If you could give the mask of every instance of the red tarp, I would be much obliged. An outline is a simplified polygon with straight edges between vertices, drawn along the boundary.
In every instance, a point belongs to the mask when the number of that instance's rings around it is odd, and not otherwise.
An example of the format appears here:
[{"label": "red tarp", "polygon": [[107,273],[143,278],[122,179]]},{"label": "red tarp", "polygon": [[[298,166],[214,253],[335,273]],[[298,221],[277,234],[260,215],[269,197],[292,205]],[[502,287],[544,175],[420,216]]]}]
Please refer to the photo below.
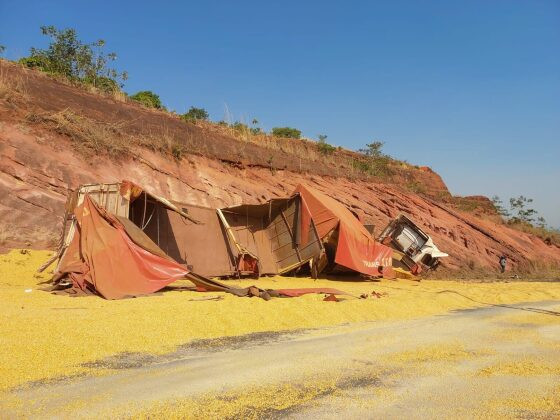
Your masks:
[{"label": "red tarp", "polygon": [[126,232],[122,223],[114,216],[99,208],[87,194],[84,203],[76,208],[77,230],[71,243],[60,264],[59,271],[68,273],[74,284],[83,290],[94,290],[107,299],[113,299],[150,294],[183,277],[190,272],[185,267],[169,259],[154,254],[134,243]]},{"label": "red tarp", "polygon": [[295,192],[301,195],[311,214],[320,237],[324,238],[331,232],[338,227],[338,242],[335,257],[335,262],[340,265],[364,274],[376,276],[383,274],[378,267],[382,267],[387,277],[392,271],[392,249],[375,241],[371,235],[358,219],[341,203],[316,190],[300,184],[296,188]]}]

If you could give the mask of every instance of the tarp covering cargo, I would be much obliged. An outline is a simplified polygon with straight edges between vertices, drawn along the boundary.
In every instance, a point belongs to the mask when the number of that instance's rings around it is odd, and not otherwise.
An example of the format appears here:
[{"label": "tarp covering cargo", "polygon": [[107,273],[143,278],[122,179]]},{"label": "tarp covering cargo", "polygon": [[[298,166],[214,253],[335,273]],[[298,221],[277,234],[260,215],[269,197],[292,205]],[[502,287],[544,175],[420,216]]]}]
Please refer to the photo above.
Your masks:
[{"label": "tarp covering cargo", "polygon": [[162,253],[200,275],[208,277],[227,277],[245,275],[281,274],[302,266],[320,254],[322,246],[308,209],[302,204],[301,197],[297,194],[289,198],[275,199],[263,204],[237,206],[220,210],[167,200],[150,193],[130,181],[123,181],[119,183],[83,185],[71,195],[67,204],[67,218],[71,221],[64,243],[68,246],[74,234],[75,226],[73,212],[84,200],[86,194],[102,208],[122,218],[121,223],[134,225],[153,242]]},{"label": "tarp covering cargo", "polygon": [[327,255],[333,262],[341,266],[367,275],[376,276],[385,275],[390,277],[392,262],[392,249],[375,241],[371,235],[358,219],[341,203],[314,189],[300,184],[296,188],[295,192],[301,195],[310,212],[319,235],[325,244]]},{"label": "tarp covering cargo", "polygon": [[[119,217],[111,214],[99,207],[87,194],[84,200],[74,211],[76,222],[76,230],[67,250],[60,262],[58,270],[61,274],[67,274],[75,285],[84,291],[95,291],[107,299],[116,299],[153,293],[180,278],[184,278],[189,272],[186,268],[159,252],[154,244],[134,225],[130,223],[125,225]],[[134,236],[142,238],[139,245],[132,240]],[[127,233],[127,228],[133,234]]]}]

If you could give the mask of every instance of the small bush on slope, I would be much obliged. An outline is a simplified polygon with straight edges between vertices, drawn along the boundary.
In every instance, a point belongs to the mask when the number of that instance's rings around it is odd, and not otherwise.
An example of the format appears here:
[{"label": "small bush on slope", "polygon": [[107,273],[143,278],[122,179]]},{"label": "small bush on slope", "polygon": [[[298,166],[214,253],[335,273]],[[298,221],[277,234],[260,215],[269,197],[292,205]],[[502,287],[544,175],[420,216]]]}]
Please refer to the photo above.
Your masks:
[{"label": "small bush on slope", "polygon": [[188,121],[191,120],[208,120],[209,116],[208,112],[203,108],[201,108],[191,107],[188,112],[182,115],[181,118]]},{"label": "small bush on slope", "polygon": [[326,142],[327,135],[319,135],[318,137],[319,139],[317,145],[317,147],[320,153],[325,156],[333,154],[336,149],[335,147]]},{"label": "small bush on slope", "polygon": [[290,138],[299,139],[301,136],[301,131],[297,129],[289,127],[276,127],[272,128],[272,135],[278,137]]},{"label": "small bush on slope", "polygon": [[129,97],[135,101],[136,101],[149,108],[162,109],[162,104],[159,96],[151,91],[141,91]]},{"label": "small bush on slope", "polygon": [[391,157],[383,153],[382,148],[385,142],[375,141],[367,145],[365,149],[359,149],[359,152],[364,156],[360,159],[354,159],[353,164],[356,169],[366,174],[383,178],[389,177],[393,174],[393,170],[389,166],[392,160]]}]

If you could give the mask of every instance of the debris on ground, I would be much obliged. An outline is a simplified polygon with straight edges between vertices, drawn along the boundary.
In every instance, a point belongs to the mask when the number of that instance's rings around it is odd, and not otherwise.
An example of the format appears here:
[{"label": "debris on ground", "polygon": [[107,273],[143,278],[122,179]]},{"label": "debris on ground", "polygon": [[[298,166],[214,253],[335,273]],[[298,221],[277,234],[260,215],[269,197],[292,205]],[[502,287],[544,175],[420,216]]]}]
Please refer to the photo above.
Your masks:
[{"label": "debris on ground", "polygon": [[222,295],[218,295],[216,296],[205,296],[194,298],[189,299],[189,301],[215,301],[222,300],[224,297]]},{"label": "debris on ground", "polygon": [[[375,241],[359,220],[343,204],[308,187],[299,185],[291,197],[271,200],[260,205],[243,205],[215,210],[171,202],[167,199],[150,194],[141,187],[129,181],[117,183],[83,185],[68,197],[59,250],[49,263],[59,258],[53,279],[53,292],[76,296],[94,293],[108,299],[120,299],[153,293],[180,279],[189,279],[199,291],[224,291],[238,296],[259,297],[268,300],[272,298],[302,296],[300,292],[273,289],[265,290],[255,286],[243,289],[213,280],[197,271],[229,277],[272,275],[293,271],[307,265],[313,278],[322,272],[352,271],[367,276],[394,278],[390,248]],[[328,293],[341,295],[346,293],[338,290]],[[304,293],[324,293],[319,290],[310,290]]]}]

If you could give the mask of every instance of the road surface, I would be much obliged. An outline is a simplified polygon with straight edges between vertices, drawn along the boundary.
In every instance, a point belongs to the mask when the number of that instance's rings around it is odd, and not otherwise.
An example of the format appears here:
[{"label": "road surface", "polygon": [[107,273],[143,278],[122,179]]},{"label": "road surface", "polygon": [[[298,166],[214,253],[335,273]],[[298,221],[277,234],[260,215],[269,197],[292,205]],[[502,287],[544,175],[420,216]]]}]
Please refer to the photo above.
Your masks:
[{"label": "road surface", "polygon": [[124,354],[96,362],[100,375],[68,378],[52,382],[35,383],[0,395],[2,417],[60,418],[140,415],[150,417],[173,413],[178,416],[213,415],[220,417],[348,418],[505,417],[560,417],[560,329],[559,302],[538,302],[501,307],[493,306],[400,322],[378,322],[288,333],[262,333],[223,339],[197,341],[164,355]]}]

